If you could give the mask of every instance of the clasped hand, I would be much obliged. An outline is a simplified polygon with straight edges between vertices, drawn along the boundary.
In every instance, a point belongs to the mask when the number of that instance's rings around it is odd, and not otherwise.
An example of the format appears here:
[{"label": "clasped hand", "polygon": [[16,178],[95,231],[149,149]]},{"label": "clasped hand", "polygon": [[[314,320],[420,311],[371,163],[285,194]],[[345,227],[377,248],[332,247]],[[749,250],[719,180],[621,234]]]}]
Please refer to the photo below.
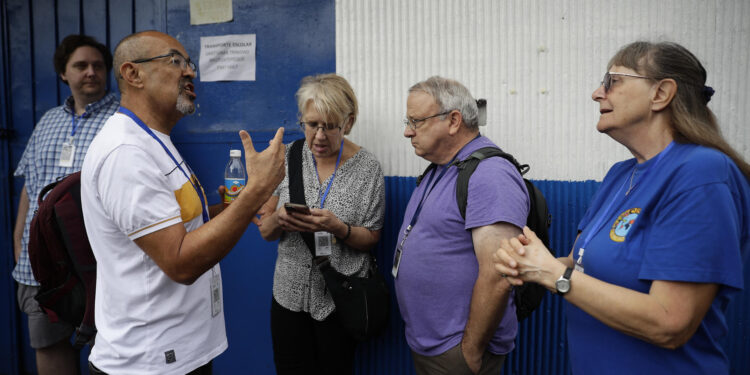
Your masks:
[{"label": "clasped hand", "polygon": [[563,266],[547,249],[543,243],[529,227],[523,227],[523,233],[514,238],[501,240],[500,247],[493,256],[496,270],[507,278],[510,284],[517,286],[521,285],[525,282],[534,282],[553,290],[555,279],[560,276],[555,274]]}]

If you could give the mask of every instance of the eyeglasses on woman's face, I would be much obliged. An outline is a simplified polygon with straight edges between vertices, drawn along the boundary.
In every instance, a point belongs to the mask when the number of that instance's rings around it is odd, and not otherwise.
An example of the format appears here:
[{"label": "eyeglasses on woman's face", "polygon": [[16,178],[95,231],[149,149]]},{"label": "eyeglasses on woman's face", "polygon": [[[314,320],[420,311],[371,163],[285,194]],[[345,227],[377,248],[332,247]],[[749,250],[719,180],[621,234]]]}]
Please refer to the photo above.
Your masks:
[{"label": "eyeglasses on woman's face", "polygon": [[602,81],[600,84],[604,89],[605,93],[609,92],[613,84],[613,76],[622,76],[635,78],[648,79],[653,79],[650,77],[634,74],[626,73],[610,72],[606,72]]},{"label": "eyeglasses on woman's face", "polygon": [[299,124],[300,128],[305,132],[316,133],[320,129],[327,135],[334,135],[339,132],[342,127],[339,125],[331,123],[316,122],[312,122],[300,121]]}]

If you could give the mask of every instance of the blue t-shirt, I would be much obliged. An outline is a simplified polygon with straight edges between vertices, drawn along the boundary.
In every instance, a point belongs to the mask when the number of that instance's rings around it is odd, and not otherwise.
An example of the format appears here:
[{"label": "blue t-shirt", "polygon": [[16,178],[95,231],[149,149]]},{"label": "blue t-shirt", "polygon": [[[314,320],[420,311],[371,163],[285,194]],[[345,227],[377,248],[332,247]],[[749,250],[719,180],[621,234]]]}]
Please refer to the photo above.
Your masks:
[{"label": "blue t-shirt", "polygon": [[[602,214],[606,215],[604,221],[585,248],[583,259],[584,272],[597,279],[648,294],[652,280],[662,280],[720,284],[719,292],[693,337],[683,346],[674,350],[664,349],[610,328],[572,304],[567,304],[568,338],[573,374],[726,374],[729,370],[728,358],[717,341],[728,332],[724,314],[731,294],[743,288],[743,266],[750,252],[750,187],[746,178],[728,157],[716,150],[692,144],[674,144],[657,163],[657,156],[638,166],[634,158],[615,164],[609,171],[578,228],[581,234],[574,248],[574,259],[578,259],[579,248]],[[603,212],[614,197],[614,203],[608,212]],[[633,175],[633,190],[626,196]]]},{"label": "blue t-shirt", "polygon": [[[405,228],[409,225],[422,198],[428,192],[417,221],[404,243],[398,275],[394,282],[400,311],[405,323],[406,340],[412,350],[422,355],[436,356],[459,344],[462,338],[470,310],[472,291],[478,275],[478,264],[472,240],[471,229],[501,222],[510,223],[520,228],[525,224],[529,208],[529,202],[524,182],[515,167],[505,159],[493,157],[481,162],[470,178],[465,221],[461,216],[456,200],[457,167],[451,165],[436,185],[437,178],[447,167],[441,166],[428,173],[413,193],[407,206],[398,242],[402,242]],[[515,308],[511,297],[501,322],[486,349],[494,354],[505,354],[513,350],[517,327]],[[463,160],[479,148],[490,146],[496,147],[487,137],[477,137],[457,153],[457,160]]]}]

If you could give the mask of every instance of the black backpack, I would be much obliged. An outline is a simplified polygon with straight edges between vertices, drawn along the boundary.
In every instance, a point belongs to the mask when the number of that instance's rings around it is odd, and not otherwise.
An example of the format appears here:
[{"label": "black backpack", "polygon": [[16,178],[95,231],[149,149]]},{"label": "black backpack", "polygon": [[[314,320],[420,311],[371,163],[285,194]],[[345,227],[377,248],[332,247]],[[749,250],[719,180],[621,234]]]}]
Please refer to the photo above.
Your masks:
[{"label": "black backpack", "polygon": [[80,349],[95,336],[94,309],[96,274],[96,260],[91,250],[84,223],[80,195],[80,171],[59,179],[44,187],[38,197],[39,206],[31,222],[28,249],[29,257],[35,279],[41,284],[35,299],[48,316],[51,322],[64,321],[77,327],[74,348]]},{"label": "black backpack", "polygon": [[[481,161],[487,158],[498,156],[510,161],[517,169],[522,176],[529,171],[530,167],[526,164],[521,164],[511,155],[495,147],[485,147],[474,152],[467,158],[453,163],[459,170],[456,182],[456,199],[461,215],[465,220],[469,179]],[[529,195],[530,203],[530,209],[526,224],[532,229],[549,250],[549,228],[551,224],[551,220],[546,201],[540,190],[527,179],[523,178]],[[535,283],[524,283],[521,287],[514,287],[517,319],[521,321],[529,316],[539,305],[547,289]],[[436,168],[436,164],[432,163],[417,180],[417,186],[430,170]]]}]

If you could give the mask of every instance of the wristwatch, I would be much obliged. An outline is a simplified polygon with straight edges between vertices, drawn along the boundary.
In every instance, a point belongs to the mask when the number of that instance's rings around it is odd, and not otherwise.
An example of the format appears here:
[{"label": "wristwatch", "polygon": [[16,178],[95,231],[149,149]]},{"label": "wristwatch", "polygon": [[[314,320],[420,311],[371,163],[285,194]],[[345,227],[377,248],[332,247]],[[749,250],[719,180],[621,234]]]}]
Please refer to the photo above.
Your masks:
[{"label": "wristwatch", "polygon": [[557,294],[562,295],[566,294],[570,289],[570,279],[572,274],[573,268],[568,267],[561,276],[555,283]]}]

